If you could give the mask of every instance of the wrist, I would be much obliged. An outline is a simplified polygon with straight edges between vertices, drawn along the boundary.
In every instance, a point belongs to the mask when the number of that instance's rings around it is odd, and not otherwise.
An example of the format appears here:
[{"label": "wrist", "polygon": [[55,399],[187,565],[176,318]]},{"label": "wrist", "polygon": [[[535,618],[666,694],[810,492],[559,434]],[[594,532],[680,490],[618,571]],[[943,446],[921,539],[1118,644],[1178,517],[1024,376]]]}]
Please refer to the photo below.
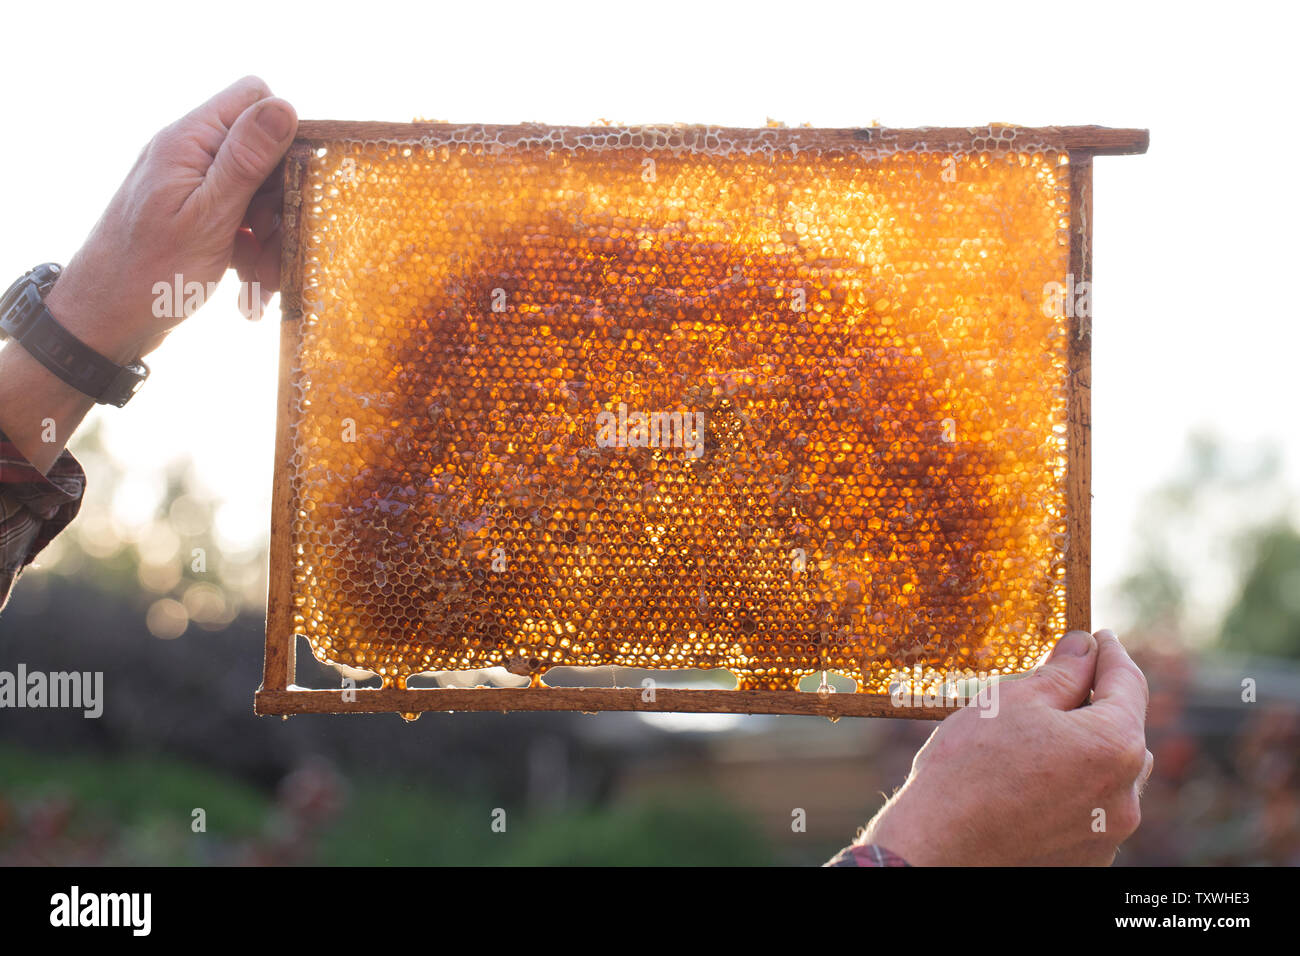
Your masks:
[{"label": "wrist", "polygon": [[939,858],[941,853],[931,852],[938,847],[933,834],[927,834],[927,827],[924,818],[911,811],[905,796],[906,786],[869,822],[858,842],[867,845],[874,845],[904,859],[913,866],[926,866],[943,865],[945,861]]},{"label": "wrist", "polygon": [[150,336],[138,330],[129,318],[115,314],[112,309],[104,307],[103,300],[84,291],[65,273],[54,285],[45,297],[45,305],[56,321],[84,344],[115,364],[124,365],[136,361],[145,353]]}]

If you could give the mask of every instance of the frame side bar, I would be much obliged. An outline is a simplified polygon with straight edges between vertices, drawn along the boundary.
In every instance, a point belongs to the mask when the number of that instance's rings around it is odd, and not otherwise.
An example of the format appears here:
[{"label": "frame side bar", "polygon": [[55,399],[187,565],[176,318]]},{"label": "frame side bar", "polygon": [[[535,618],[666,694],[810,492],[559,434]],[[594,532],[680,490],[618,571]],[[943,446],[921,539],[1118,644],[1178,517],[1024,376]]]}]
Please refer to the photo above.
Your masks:
[{"label": "frame side bar", "polygon": [[281,306],[279,375],[269,558],[270,562],[265,640],[263,691],[285,691],[294,684],[296,669],[296,642],[294,634],[292,530],[294,499],[293,478],[287,465],[293,455],[293,392],[292,371],[296,363],[300,344],[300,323],[302,315],[302,281],[300,249],[300,231],[303,226],[300,210],[304,168],[309,156],[308,147],[295,145],[286,158],[284,174],[284,200],[282,209]]},{"label": "frame side bar", "polygon": [[[1091,295],[1087,315],[1073,315],[1069,320],[1067,395],[1068,404],[1066,494],[1067,526],[1066,576],[1066,629],[1091,631],[1091,342],[1092,338]],[[1076,289],[1092,280],[1092,152],[1085,150],[1070,150],[1070,238],[1069,271]]]}]

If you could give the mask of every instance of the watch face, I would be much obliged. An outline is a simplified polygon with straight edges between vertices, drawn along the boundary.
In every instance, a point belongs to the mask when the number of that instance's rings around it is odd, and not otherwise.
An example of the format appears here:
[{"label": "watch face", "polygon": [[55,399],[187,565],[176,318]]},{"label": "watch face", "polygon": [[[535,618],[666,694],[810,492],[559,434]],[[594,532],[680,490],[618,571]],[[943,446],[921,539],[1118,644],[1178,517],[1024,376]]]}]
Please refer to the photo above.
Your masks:
[{"label": "watch face", "polygon": [[55,283],[61,274],[61,267],[56,264],[51,263],[40,266],[33,270],[32,276],[37,285],[40,292],[43,297]]},{"label": "watch face", "polygon": [[0,302],[0,333],[6,338],[22,334],[26,332],[35,314],[41,307],[42,301],[38,291],[34,287],[28,276],[25,276],[12,285]]}]

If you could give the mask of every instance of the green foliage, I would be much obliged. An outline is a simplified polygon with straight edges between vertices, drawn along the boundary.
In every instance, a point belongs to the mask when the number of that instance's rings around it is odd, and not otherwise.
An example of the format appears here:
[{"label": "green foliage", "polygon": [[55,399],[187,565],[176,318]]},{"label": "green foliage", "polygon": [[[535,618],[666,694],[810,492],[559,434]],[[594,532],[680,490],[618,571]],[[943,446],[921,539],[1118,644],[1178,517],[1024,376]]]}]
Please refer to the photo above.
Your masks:
[{"label": "green foliage", "polygon": [[0,748],[0,778],[6,798],[19,801],[64,798],[99,815],[111,818],[117,825],[133,827],[161,820],[175,820],[188,832],[193,808],[202,807],[208,813],[208,832],[236,836],[257,834],[267,813],[270,801],[255,789],[215,773],[172,760],[134,757],[105,758],[85,756],[35,754],[12,747]]},{"label": "green foliage", "polygon": [[601,809],[523,813],[506,809],[504,832],[494,832],[491,825],[495,808],[490,800],[451,802],[415,787],[369,787],[354,794],[347,809],[322,838],[315,862],[333,865],[760,865],[773,863],[774,853],[757,828],[719,800],[703,793],[691,798],[659,799]]},{"label": "green foliage", "polygon": [[1300,659],[1300,536],[1289,525],[1270,529],[1258,536],[1254,546],[1255,560],[1245,576],[1239,597],[1225,618],[1220,638],[1223,647],[1234,652]]},{"label": "green foliage", "polygon": [[701,794],[693,798],[651,801],[605,810],[543,818],[529,825],[517,850],[510,853],[507,862],[522,865],[625,865],[648,866],[691,865],[765,865],[773,863],[773,852],[754,825],[719,800]]},{"label": "green foliage", "polygon": [[[775,862],[774,852],[755,825],[717,797],[701,793],[607,808],[533,812],[507,810],[505,832],[493,832],[492,799],[453,799],[424,787],[397,783],[351,783],[339,814],[310,835],[304,862],[328,865],[760,865]],[[275,863],[278,858],[275,840],[286,822],[283,807],[256,789],[187,764],[159,759],[38,755],[12,748],[0,748],[0,804],[29,808],[64,801],[72,808],[63,839],[42,849],[44,863],[85,862],[78,845],[107,847],[99,861],[148,865],[179,865],[203,862],[237,862],[250,856]],[[26,838],[22,824],[0,828],[0,854]],[[191,812],[196,806],[206,810],[207,832],[191,833]]]},{"label": "green foliage", "polygon": [[490,828],[490,803],[472,808],[411,785],[379,783],[359,786],[351,792],[345,808],[322,835],[312,862],[327,865],[431,866],[499,862],[500,843],[494,845]]},{"label": "green foliage", "polygon": [[1132,629],[1175,632],[1194,642],[1206,642],[1217,633],[1221,616],[1233,593],[1224,586],[1241,578],[1253,552],[1252,543],[1272,529],[1286,527],[1293,499],[1281,476],[1281,463],[1275,448],[1233,446],[1210,434],[1191,435],[1177,473],[1145,496],[1134,526],[1135,549],[1130,571],[1120,582],[1120,592],[1132,612]]}]

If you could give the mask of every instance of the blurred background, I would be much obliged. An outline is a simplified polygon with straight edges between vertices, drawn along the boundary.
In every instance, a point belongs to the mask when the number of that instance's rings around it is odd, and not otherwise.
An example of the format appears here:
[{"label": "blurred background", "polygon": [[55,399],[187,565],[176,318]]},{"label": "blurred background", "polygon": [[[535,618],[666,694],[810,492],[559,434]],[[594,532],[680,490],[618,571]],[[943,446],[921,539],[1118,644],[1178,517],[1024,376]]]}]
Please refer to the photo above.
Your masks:
[{"label": "blurred background", "polygon": [[[157,4],[71,5],[56,36],[17,47],[0,60],[0,113],[10,133],[0,165],[0,267],[14,277],[40,261],[69,259],[152,133],[243,74],[257,72],[307,118],[577,123],[683,121],[754,127],[770,119],[819,125],[1097,124],[1151,128],[1150,153],[1095,162],[1093,624],[1117,629],[1152,683],[1148,744],[1157,757],[1140,831],[1122,849],[1119,864],[1300,864],[1300,442],[1293,370],[1300,334],[1290,283],[1297,251],[1296,126],[1279,122],[1298,83],[1289,39],[1264,4],[1237,4],[1229,17],[1186,4],[1175,18],[1122,3],[1055,12],[1039,5],[880,7],[655,4],[652,8],[472,4],[452,11],[317,3],[301,10],[231,2],[216,12]],[[254,718],[251,699],[261,674],[276,377],[276,322],[243,320],[233,280],[152,357],[153,378],[125,411],[96,412],[70,445],[90,475],[82,514],[21,579],[0,621],[0,669],[104,671],[103,717],[85,720],[79,711],[0,710],[0,863],[606,863],[817,864],[842,847],[900,783],[932,725],[914,721],[622,714],[429,714],[409,725],[395,716]],[[338,678],[301,653],[300,683],[336,687]],[[632,686],[642,674],[622,668],[608,679]],[[491,829],[495,809],[506,811],[506,833]]]}]

